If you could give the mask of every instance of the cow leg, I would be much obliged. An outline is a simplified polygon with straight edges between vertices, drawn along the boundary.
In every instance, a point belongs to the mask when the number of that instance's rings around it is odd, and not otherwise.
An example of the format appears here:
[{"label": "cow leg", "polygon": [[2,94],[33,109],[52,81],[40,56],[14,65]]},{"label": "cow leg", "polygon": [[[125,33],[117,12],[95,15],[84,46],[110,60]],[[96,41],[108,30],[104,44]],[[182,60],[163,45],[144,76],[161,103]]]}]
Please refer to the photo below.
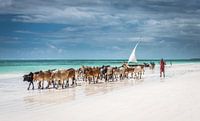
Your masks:
[{"label": "cow leg", "polygon": [[32,86],[32,90],[34,90],[34,85],[33,81],[31,82]]},{"label": "cow leg", "polygon": [[29,85],[27,89],[28,91],[30,88],[31,82],[29,82]]},{"label": "cow leg", "polygon": [[111,75],[111,78],[114,83],[114,75]]},{"label": "cow leg", "polygon": [[96,84],[97,83],[98,83],[99,76],[97,76]]},{"label": "cow leg", "polygon": [[64,80],[61,81],[62,88],[63,90],[65,86],[64,81]]},{"label": "cow leg", "polygon": [[75,83],[73,78],[72,77],[72,82],[71,86],[74,86]]},{"label": "cow leg", "polygon": [[77,86],[77,83],[75,77],[73,77],[72,80],[73,85]]},{"label": "cow leg", "polygon": [[62,85],[62,89],[64,89],[65,85],[64,87],[64,82]]},{"label": "cow leg", "polygon": [[135,79],[137,79],[137,73],[135,71]]},{"label": "cow leg", "polygon": [[77,81],[75,77],[73,77],[74,82],[75,80],[75,84],[77,87]]},{"label": "cow leg", "polygon": [[105,82],[107,82],[107,76],[106,75],[104,76]]},{"label": "cow leg", "polygon": [[58,80],[56,86],[57,84],[56,89],[58,89],[60,84],[60,80]]},{"label": "cow leg", "polygon": [[42,88],[41,87],[41,81],[39,81],[38,85],[38,89]]},{"label": "cow leg", "polygon": [[95,85],[95,77],[93,75],[92,80],[93,78],[93,82]]},{"label": "cow leg", "polygon": [[66,80],[66,85],[65,86],[66,88],[69,87],[69,80]]},{"label": "cow leg", "polygon": [[53,81],[52,80],[53,88],[57,88],[55,87],[56,83],[57,82]]},{"label": "cow leg", "polygon": [[89,80],[89,84],[90,84],[92,79],[91,78],[90,76],[88,79]]},{"label": "cow leg", "polygon": [[113,81],[117,80],[116,79],[116,77],[113,73]]},{"label": "cow leg", "polygon": [[96,83],[96,79],[97,78],[93,77],[94,85]]},{"label": "cow leg", "polygon": [[69,79],[67,79],[65,84],[65,88],[69,87]]},{"label": "cow leg", "polygon": [[85,77],[83,75],[82,79],[84,83],[85,80]]},{"label": "cow leg", "polygon": [[101,81],[103,77],[103,76],[101,73],[100,78]]},{"label": "cow leg", "polygon": [[69,80],[67,80],[67,87],[69,87]]},{"label": "cow leg", "polygon": [[105,82],[108,82],[108,75],[106,75],[105,78]]},{"label": "cow leg", "polygon": [[46,87],[44,88],[48,89],[50,84],[50,81],[48,81],[48,83]]},{"label": "cow leg", "polygon": [[108,82],[110,82],[111,78],[110,74],[109,76],[108,74]]},{"label": "cow leg", "polygon": [[42,88],[40,89],[44,89],[44,81],[42,81]]}]

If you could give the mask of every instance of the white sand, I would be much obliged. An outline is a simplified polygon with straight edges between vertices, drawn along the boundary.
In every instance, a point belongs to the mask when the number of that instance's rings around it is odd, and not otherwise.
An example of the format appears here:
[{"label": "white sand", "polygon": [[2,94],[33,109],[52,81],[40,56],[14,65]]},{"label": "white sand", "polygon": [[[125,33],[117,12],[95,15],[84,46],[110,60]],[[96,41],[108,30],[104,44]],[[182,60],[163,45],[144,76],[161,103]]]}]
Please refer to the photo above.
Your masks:
[{"label": "white sand", "polygon": [[[65,121],[199,121],[200,119],[200,64],[189,64],[187,65],[174,65],[171,67],[167,67],[167,76],[164,80],[159,78],[158,68],[154,71],[147,70],[143,80],[129,80],[106,84],[105,83],[93,85],[84,85],[63,90],[42,90],[26,91],[25,89],[27,85],[19,79],[7,80],[14,83],[6,83],[6,81],[0,80],[1,85],[0,90],[1,99],[0,102],[0,120],[3,121]],[[11,85],[7,87],[2,87],[2,81],[4,85]],[[9,88],[13,87],[12,90]]]}]

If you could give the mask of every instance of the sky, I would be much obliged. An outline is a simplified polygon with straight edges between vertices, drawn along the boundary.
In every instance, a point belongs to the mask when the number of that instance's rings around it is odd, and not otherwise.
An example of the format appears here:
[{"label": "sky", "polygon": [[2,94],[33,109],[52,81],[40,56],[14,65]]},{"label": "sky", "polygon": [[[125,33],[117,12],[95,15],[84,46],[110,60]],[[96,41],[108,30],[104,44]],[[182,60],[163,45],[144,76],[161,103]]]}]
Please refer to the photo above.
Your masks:
[{"label": "sky", "polygon": [[128,59],[128,58],[137,42],[140,41],[136,53],[137,58],[142,59],[158,59],[162,58],[171,59],[177,59],[200,58],[200,0],[146,0],[0,0],[0,59]]}]

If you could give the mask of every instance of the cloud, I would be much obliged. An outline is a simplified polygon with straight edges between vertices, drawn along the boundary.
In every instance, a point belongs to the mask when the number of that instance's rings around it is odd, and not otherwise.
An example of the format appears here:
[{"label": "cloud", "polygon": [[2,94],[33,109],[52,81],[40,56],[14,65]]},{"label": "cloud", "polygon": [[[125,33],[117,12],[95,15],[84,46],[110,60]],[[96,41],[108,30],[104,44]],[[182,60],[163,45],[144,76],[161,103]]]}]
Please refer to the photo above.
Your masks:
[{"label": "cloud", "polygon": [[14,32],[18,33],[27,34],[38,34],[38,33],[30,31],[24,30],[17,30]]},{"label": "cloud", "polygon": [[58,48],[54,45],[47,43],[47,46],[52,49],[57,51],[57,53],[62,53],[64,51],[60,48]]},{"label": "cloud", "polygon": [[135,37],[129,38],[130,41],[135,42],[140,42],[138,41],[142,42],[146,42],[144,43],[149,42],[153,42],[155,39],[152,37],[145,37],[147,36],[143,37],[142,36],[140,37]]},{"label": "cloud", "polygon": [[[183,46],[187,43],[199,43],[200,33],[200,8],[200,2],[195,0],[186,1],[178,0],[111,0],[99,0],[95,1],[87,0],[47,0],[49,1],[39,0],[30,1],[24,0],[7,0],[7,2],[3,1],[0,7],[0,16],[5,15],[11,15],[10,19],[12,23],[20,24],[16,30],[13,30],[14,34],[20,36],[25,39],[31,39],[35,40],[39,43],[46,45],[47,41],[49,43],[48,48],[57,52],[61,52],[68,48],[75,49],[70,46],[73,45],[76,47],[84,46],[84,48],[102,50],[109,48],[117,50],[126,51],[131,48],[130,44],[135,43],[142,38],[141,41],[146,48],[150,48],[154,47],[152,50],[156,48],[159,49],[161,45],[165,49],[165,45],[172,48]],[[61,27],[50,27],[46,30],[41,30],[44,28],[40,25],[46,25],[59,25]],[[36,25],[30,27],[28,25],[32,24]],[[24,24],[28,26],[24,28]],[[126,50],[121,48],[128,48]]]},{"label": "cloud", "polygon": [[67,7],[63,9],[59,8],[49,7],[39,7],[36,13],[32,10],[28,11],[31,12],[23,15],[19,15],[14,18],[13,21],[21,22],[36,23],[61,23],[65,24],[69,23],[73,22],[72,23],[82,20],[84,20],[83,23],[87,21],[88,20],[92,20],[95,15],[95,13],[91,12],[87,12],[80,9],[76,7]]}]

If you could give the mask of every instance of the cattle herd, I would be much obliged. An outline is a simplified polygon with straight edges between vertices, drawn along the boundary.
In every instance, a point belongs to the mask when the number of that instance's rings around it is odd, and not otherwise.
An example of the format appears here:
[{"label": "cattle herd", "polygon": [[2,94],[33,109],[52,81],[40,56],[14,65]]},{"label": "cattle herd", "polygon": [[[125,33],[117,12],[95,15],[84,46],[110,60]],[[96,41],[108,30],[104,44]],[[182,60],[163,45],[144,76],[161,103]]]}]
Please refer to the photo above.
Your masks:
[{"label": "cattle herd", "polygon": [[123,64],[122,66],[118,67],[107,66],[97,67],[82,66],[81,68],[77,69],[69,68],[71,69],[56,70],[56,69],[45,71],[31,72],[28,74],[23,76],[23,81],[25,81],[29,82],[29,85],[27,89],[29,90],[31,85],[32,85],[32,89],[34,89],[34,82],[37,82],[38,86],[38,89],[44,89],[44,83],[46,82],[45,89],[51,88],[55,88],[57,89],[61,87],[62,88],[66,88],[70,86],[75,86],[77,85],[77,81],[83,81],[90,84],[91,82],[93,83],[97,83],[100,81],[108,82],[113,81],[122,80],[126,78],[130,78],[141,79],[141,77],[144,73],[144,67],[150,67],[150,69],[154,69],[155,64],[148,64],[144,63],[143,65],[130,66],[127,64]]}]

